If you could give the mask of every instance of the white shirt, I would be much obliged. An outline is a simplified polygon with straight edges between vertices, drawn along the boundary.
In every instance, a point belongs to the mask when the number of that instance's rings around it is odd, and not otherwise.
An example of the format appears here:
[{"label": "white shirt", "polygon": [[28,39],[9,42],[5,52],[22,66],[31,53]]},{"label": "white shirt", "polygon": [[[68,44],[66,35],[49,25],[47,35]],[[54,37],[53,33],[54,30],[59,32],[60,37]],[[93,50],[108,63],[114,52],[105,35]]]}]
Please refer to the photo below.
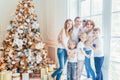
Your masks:
[{"label": "white shirt", "polygon": [[93,36],[93,31],[92,31],[88,33],[87,37],[92,36]]},{"label": "white shirt", "polygon": [[103,43],[101,39],[99,38],[98,38],[94,40],[93,43],[94,44],[99,46],[100,47],[96,50],[94,50],[94,57],[103,57],[104,56],[103,49]]},{"label": "white shirt", "polygon": [[82,26],[81,28],[80,26],[80,33],[86,32],[87,28]]},{"label": "white shirt", "polygon": [[88,51],[90,50],[92,52],[89,54],[92,58],[94,54],[93,53],[93,49],[89,46],[85,45],[84,49],[85,47],[87,52]]},{"label": "white shirt", "polygon": [[73,49],[75,50],[70,50],[69,54],[75,54],[75,57],[73,58],[68,58],[68,62],[77,62],[77,49]]},{"label": "white shirt", "polygon": [[84,60],[85,59],[85,55],[82,53],[81,52],[80,48],[81,49],[83,50],[84,46],[84,43],[80,41],[77,46],[78,54],[78,60]]},{"label": "white shirt", "polygon": [[78,35],[80,27],[74,27],[73,30],[72,39],[76,41],[78,44]]},{"label": "white shirt", "polygon": [[[68,43],[69,37],[66,36],[65,31],[63,28],[62,40],[63,38],[64,45],[68,46]],[[64,46],[60,43],[58,43],[58,48],[63,48],[64,50]]]}]

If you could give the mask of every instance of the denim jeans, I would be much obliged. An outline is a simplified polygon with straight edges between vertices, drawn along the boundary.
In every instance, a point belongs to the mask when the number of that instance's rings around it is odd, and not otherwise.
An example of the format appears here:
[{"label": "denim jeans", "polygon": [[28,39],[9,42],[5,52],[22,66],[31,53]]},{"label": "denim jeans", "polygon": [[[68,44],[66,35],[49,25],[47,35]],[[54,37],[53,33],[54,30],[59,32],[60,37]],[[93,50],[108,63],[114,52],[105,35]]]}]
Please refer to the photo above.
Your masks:
[{"label": "denim jeans", "polygon": [[54,78],[56,75],[56,80],[60,80],[61,75],[66,62],[67,58],[67,51],[64,49],[58,48],[57,50],[57,54],[59,63],[59,67],[51,76]]},{"label": "denim jeans", "polygon": [[92,75],[92,80],[97,80],[95,78],[95,74],[91,66],[91,63],[90,58],[85,57],[85,67],[87,74],[87,78],[90,78]]},{"label": "denim jeans", "polygon": [[103,64],[104,58],[105,57],[94,57],[94,61],[96,72],[96,80],[103,80],[103,78],[102,69],[101,69]]},{"label": "denim jeans", "polygon": [[68,62],[67,67],[67,80],[76,80],[77,76],[77,62]]}]

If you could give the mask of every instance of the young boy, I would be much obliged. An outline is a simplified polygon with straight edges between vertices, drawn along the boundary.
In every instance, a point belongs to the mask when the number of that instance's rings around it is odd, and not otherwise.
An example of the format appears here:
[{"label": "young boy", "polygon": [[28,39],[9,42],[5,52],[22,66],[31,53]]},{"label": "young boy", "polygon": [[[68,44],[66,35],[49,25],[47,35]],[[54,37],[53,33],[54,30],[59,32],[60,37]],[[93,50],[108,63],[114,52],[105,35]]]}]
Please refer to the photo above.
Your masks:
[{"label": "young boy", "polygon": [[104,60],[104,56],[103,49],[103,45],[102,41],[100,37],[100,28],[94,28],[93,31],[93,43],[92,47],[94,51],[94,61],[96,73],[96,80],[103,80],[103,79],[102,68],[101,70]]}]

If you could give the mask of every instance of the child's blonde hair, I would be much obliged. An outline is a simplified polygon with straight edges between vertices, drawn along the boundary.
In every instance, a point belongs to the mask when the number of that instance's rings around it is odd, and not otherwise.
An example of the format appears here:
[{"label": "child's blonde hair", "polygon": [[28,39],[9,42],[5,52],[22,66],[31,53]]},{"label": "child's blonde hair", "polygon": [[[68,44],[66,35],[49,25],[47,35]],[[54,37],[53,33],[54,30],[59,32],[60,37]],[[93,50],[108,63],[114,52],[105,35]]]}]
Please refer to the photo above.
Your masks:
[{"label": "child's blonde hair", "polygon": [[75,45],[74,50],[77,46],[77,42],[75,40],[71,39],[68,41],[68,48],[71,49],[70,44],[71,43],[73,43]]},{"label": "child's blonde hair", "polygon": [[92,36],[88,36],[85,42],[84,43],[86,44],[88,42],[91,44],[93,40]]},{"label": "child's blonde hair", "polygon": [[84,32],[78,35],[79,40],[81,36],[86,37],[87,39],[87,35],[86,32]]}]

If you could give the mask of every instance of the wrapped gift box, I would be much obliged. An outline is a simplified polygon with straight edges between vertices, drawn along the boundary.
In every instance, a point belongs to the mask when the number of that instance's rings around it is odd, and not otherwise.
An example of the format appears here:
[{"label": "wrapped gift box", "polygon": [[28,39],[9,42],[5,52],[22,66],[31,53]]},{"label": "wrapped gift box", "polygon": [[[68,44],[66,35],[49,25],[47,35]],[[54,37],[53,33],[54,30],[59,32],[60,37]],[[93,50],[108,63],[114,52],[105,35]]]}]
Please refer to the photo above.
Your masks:
[{"label": "wrapped gift box", "polygon": [[5,72],[0,72],[0,80],[3,80],[3,75],[4,77]]},{"label": "wrapped gift box", "polygon": [[3,75],[3,80],[11,80],[12,78],[12,72],[10,71],[5,71]]},{"label": "wrapped gift box", "polygon": [[20,73],[13,73],[12,76],[12,80],[20,80]]},{"label": "wrapped gift box", "polygon": [[30,73],[29,76],[31,78],[40,78],[40,73]]}]

